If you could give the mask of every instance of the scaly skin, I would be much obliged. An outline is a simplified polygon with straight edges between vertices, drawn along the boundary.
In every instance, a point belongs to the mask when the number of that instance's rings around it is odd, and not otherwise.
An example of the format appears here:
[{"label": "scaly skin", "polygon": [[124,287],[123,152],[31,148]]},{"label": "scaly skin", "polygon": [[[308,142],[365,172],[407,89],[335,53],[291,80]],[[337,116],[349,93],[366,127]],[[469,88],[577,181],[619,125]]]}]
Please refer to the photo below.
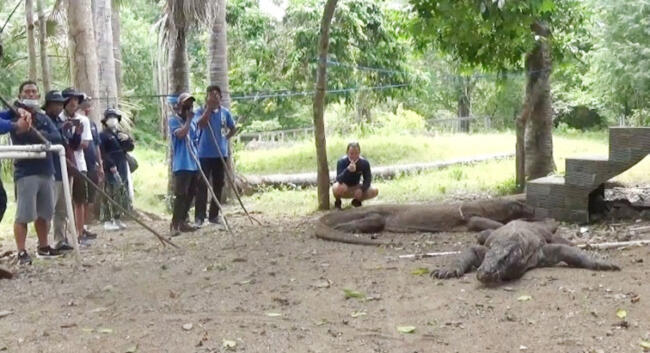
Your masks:
[{"label": "scaly skin", "polygon": [[459,232],[471,230],[496,229],[512,219],[529,218],[533,216],[533,209],[519,201],[507,199],[496,199],[464,202],[412,205],[377,205],[343,211],[332,212],[321,217],[316,223],[316,236],[321,239],[361,245],[384,245],[384,241],[358,237],[350,233],[378,233],[384,231],[400,233],[423,232]]},{"label": "scaly skin", "polygon": [[595,257],[588,253],[575,247],[568,241],[554,234],[558,224],[550,220],[539,222],[528,222],[520,220],[515,220],[495,230],[482,232],[479,236],[479,245],[472,246],[464,251],[446,267],[432,271],[430,275],[442,279],[459,277],[477,267],[477,279],[485,284],[494,284],[519,278],[530,269],[538,267],[548,267],[564,262],[571,267],[608,271],[616,271],[621,269],[616,265]]}]

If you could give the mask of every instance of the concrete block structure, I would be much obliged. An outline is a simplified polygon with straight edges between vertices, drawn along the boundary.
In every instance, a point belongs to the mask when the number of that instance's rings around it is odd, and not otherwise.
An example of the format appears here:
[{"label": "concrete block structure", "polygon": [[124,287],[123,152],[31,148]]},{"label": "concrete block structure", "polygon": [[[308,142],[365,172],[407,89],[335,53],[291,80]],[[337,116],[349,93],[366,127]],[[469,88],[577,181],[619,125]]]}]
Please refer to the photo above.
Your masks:
[{"label": "concrete block structure", "polygon": [[603,193],[603,183],[627,170],[642,160],[646,155],[650,154],[650,128],[611,127],[609,131],[609,155],[566,159],[565,176],[549,176],[528,181],[526,188],[527,203],[536,208],[536,214],[546,217],[550,217],[560,220],[578,223],[588,223],[590,219],[589,201],[594,195]]}]

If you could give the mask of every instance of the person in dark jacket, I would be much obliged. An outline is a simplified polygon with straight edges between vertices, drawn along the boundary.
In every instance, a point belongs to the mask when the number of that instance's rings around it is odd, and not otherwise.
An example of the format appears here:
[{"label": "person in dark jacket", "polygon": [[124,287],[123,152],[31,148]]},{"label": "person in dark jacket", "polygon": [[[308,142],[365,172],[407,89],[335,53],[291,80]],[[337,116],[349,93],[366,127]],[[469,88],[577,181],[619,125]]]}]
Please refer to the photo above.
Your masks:
[{"label": "person in dark jacket", "polygon": [[[77,129],[73,132],[71,121],[63,121],[60,117],[65,99],[59,90],[53,90],[46,93],[44,109],[46,114],[54,124],[61,135],[63,144],[66,150],[66,158],[73,160],[73,151],[78,148],[81,142],[81,129]],[[60,251],[68,251],[73,250],[67,237],[66,231],[67,219],[67,212],[64,193],[63,195],[63,183],[60,162],[57,154],[52,155],[55,172],[55,185],[54,189],[55,197],[55,201],[53,221],[53,247]],[[69,170],[67,183],[71,184],[71,170]]]},{"label": "person in dark jacket", "polygon": [[[17,206],[14,225],[14,232],[18,253],[19,264],[31,264],[31,258],[26,250],[27,225],[33,221],[38,238],[37,256],[41,258],[50,258],[62,255],[59,251],[49,246],[48,241],[49,226],[54,212],[54,170],[53,161],[50,151],[48,157],[44,159],[19,159],[14,162],[14,179],[16,187]],[[40,111],[39,99],[40,95],[36,83],[32,81],[25,81],[20,86],[18,104],[28,111],[31,116],[32,128],[37,129],[51,144],[62,144],[62,138],[52,121]],[[43,142],[34,131],[30,130],[24,133],[20,134],[15,131],[11,133],[11,137],[13,145],[22,145],[43,144]],[[0,116],[0,118],[14,118],[12,111],[7,114]]]},{"label": "person in dark jacket", "polygon": [[[133,139],[127,134],[120,131],[121,113],[115,109],[107,109],[104,114],[102,121],[104,128],[100,135],[100,145],[105,177],[105,187],[108,195],[123,206],[126,210],[131,210],[131,202],[128,193],[128,167],[126,153],[132,151],[135,147]],[[118,230],[127,227],[121,220],[121,211],[107,201],[105,201],[103,214],[104,228],[107,230]]]},{"label": "person in dark jacket", "polygon": [[[332,187],[332,191],[335,198],[335,208],[341,209],[341,198],[353,198],[351,204],[355,207],[361,207],[362,201],[374,198],[378,195],[378,189],[371,187],[372,176],[369,162],[360,155],[360,146],[358,142],[352,142],[348,144],[346,155],[337,161],[337,172],[336,181]],[[363,183],[360,182],[363,177]]]}]

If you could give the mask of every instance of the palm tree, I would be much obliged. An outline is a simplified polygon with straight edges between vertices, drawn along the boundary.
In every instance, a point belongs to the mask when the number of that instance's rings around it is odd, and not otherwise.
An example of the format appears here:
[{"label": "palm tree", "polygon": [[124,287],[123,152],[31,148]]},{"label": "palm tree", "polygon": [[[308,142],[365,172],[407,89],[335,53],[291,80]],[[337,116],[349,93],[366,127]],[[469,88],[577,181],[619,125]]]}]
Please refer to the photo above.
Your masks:
[{"label": "palm tree", "polygon": [[230,99],[228,73],[227,43],[226,12],[226,0],[216,0],[217,5],[217,10],[212,22],[209,42],[208,63],[208,75],[210,84],[214,84],[220,87],[222,94],[222,103],[226,108],[230,108]]},{"label": "palm tree", "polygon": [[[70,59],[72,80],[76,88],[88,94],[93,97],[97,97],[99,92],[97,55],[94,35],[93,22],[88,20],[92,17],[91,4],[91,0],[77,0],[73,1],[68,1],[67,13],[68,33]],[[90,118],[98,124],[100,123],[100,116],[97,107],[96,100],[94,100],[89,119]]]},{"label": "palm tree", "polygon": [[49,62],[47,54],[46,27],[46,21],[44,9],[44,0],[37,0],[37,6],[39,30],[39,37],[40,55],[42,72],[43,92],[48,92],[50,89],[50,79]]},{"label": "palm tree", "polygon": [[33,7],[33,0],[25,0],[26,29],[28,46],[29,60],[29,79],[35,81],[36,81],[37,77],[37,65],[36,67],[37,58],[35,41],[34,30]]},{"label": "palm tree", "polygon": [[117,84],[116,80],[112,20],[112,0],[93,0],[93,14],[99,73],[99,85],[100,89],[98,103],[99,112],[103,112],[107,107],[117,107]]}]

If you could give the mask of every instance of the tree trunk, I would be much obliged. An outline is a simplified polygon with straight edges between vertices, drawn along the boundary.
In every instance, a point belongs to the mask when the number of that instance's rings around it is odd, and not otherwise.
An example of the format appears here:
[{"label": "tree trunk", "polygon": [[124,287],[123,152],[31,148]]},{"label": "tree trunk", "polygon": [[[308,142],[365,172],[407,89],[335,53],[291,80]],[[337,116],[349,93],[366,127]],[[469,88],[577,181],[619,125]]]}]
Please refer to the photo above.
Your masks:
[{"label": "tree trunk", "polygon": [[[230,100],[228,70],[226,14],[226,0],[216,0],[216,13],[212,21],[210,36],[208,45],[209,49],[208,64],[208,73],[209,83],[220,87],[222,94],[221,104],[230,110]],[[228,168],[234,180],[235,172],[234,154],[230,152],[230,157],[228,160]],[[223,200],[224,204],[231,195],[232,190],[224,185]],[[228,141],[228,145],[229,152],[233,150],[232,141]]]},{"label": "tree trunk", "polygon": [[115,69],[114,47],[113,40],[111,0],[94,0],[93,12],[96,46],[98,61],[98,74],[100,91],[97,102],[100,115],[108,108],[117,107],[117,87]]},{"label": "tree trunk", "polygon": [[227,42],[226,13],[226,0],[217,0],[217,10],[216,15],[213,20],[209,42],[209,46],[208,71],[210,84],[215,84],[220,87],[222,94],[222,105],[230,110],[230,99],[228,73]]},{"label": "tree trunk", "polygon": [[550,76],[552,68],[549,38],[550,32],[547,26],[539,21],[532,26],[533,31],[539,38],[534,49],[526,57],[527,82],[524,108],[519,118],[525,129],[525,170],[528,180],[545,176],[554,171],[555,167],[553,156],[552,129],[552,112],[550,86]]},{"label": "tree trunk", "polygon": [[176,32],[176,38],[170,44],[169,68],[168,91],[170,94],[174,94],[189,91],[189,66],[187,54],[187,47],[186,32],[185,28],[179,26]]},{"label": "tree trunk", "polygon": [[119,1],[112,0],[111,8],[112,12],[111,20],[111,24],[113,39],[113,54],[115,61],[115,77],[117,89],[117,95],[118,99],[117,103],[119,104],[119,99],[122,95],[122,65],[121,42],[121,26],[120,7],[121,5]]},{"label": "tree trunk", "polygon": [[469,119],[471,111],[470,100],[469,96],[467,93],[466,87],[462,87],[458,99],[458,118],[463,120],[459,120],[460,130],[462,132],[469,133],[470,121]]},{"label": "tree trunk", "polygon": [[[90,0],[69,0],[68,5],[67,14],[71,71],[72,81],[77,89],[93,97],[98,97],[99,92],[97,56],[93,25],[92,21],[88,20],[92,18],[91,4]],[[97,106],[97,101],[93,100],[89,118],[100,125],[100,116]]]},{"label": "tree trunk", "polygon": [[50,84],[51,80],[49,68],[49,59],[47,55],[46,26],[46,19],[44,9],[44,0],[37,0],[37,7],[39,26],[39,35],[40,57],[42,73],[43,92],[47,93],[50,89]]},{"label": "tree trunk", "polygon": [[319,51],[319,56],[316,89],[313,105],[315,142],[317,157],[317,181],[318,207],[321,211],[329,209],[329,170],[327,162],[326,140],[324,124],[324,113],[325,97],[327,86],[327,61],[329,41],[329,31],[332,18],[337,4],[337,0],[327,0],[324,10],[320,28]]},{"label": "tree trunk", "polygon": [[37,58],[34,31],[33,6],[33,0],[25,0],[26,29],[28,49],[29,59],[29,79],[35,81],[37,80]]}]

